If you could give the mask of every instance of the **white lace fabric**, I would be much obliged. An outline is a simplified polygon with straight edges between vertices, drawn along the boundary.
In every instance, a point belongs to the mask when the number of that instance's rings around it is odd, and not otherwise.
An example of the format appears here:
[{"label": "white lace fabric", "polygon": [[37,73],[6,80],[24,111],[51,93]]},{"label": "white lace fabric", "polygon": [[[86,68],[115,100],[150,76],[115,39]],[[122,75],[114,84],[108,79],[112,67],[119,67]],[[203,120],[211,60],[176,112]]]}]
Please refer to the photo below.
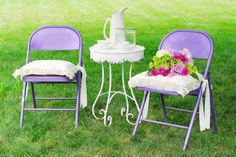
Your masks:
[{"label": "white lace fabric", "polygon": [[134,88],[135,87],[144,87],[158,90],[171,91],[176,92],[182,96],[183,97],[191,91],[197,89],[199,86],[201,82],[202,75],[200,74],[198,74],[200,80],[195,79],[191,76],[185,76],[177,75],[170,77],[171,76],[166,76],[166,77],[161,75],[155,76],[147,76],[147,71],[141,73],[136,75],[130,79],[128,83],[130,87]]},{"label": "white lace fabric", "polygon": [[98,62],[107,62],[111,63],[116,64],[122,63],[126,61],[131,62],[135,62],[139,61],[144,58],[144,54],[142,53],[135,53],[119,54],[105,54],[95,53],[91,52],[90,55],[90,57],[93,61]]}]

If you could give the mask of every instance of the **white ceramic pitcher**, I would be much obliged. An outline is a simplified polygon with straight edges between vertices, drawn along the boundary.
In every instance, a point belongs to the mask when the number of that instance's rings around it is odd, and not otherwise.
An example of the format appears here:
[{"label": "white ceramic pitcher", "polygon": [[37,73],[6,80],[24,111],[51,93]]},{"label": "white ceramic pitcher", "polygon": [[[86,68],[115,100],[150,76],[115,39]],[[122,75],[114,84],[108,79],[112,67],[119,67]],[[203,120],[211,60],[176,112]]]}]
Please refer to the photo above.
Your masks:
[{"label": "white ceramic pitcher", "polygon": [[[103,30],[103,34],[105,39],[110,41],[112,46],[114,46],[118,43],[123,42],[127,39],[124,38],[126,37],[124,28],[124,11],[128,8],[123,8],[113,14],[112,17],[113,18],[108,18],[105,23],[104,26]],[[109,21],[110,23],[110,37],[108,38],[106,34],[106,28]],[[123,28],[123,32],[122,30]]]}]

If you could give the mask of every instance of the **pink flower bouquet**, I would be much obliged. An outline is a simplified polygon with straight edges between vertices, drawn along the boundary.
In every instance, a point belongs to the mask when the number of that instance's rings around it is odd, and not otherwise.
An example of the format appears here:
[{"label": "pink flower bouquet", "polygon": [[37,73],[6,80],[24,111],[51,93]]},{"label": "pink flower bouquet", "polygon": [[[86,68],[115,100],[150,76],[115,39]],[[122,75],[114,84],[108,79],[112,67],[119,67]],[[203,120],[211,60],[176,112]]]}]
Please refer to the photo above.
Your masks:
[{"label": "pink flower bouquet", "polygon": [[194,65],[193,60],[191,54],[188,49],[184,49],[181,51],[177,51],[169,49],[167,50],[161,50],[157,51],[156,55],[153,57],[153,61],[149,63],[149,76],[156,76],[160,75],[165,76],[171,76],[180,75],[185,76],[190,75],[195,78],[198,79],[197,72],[197,67]]}]

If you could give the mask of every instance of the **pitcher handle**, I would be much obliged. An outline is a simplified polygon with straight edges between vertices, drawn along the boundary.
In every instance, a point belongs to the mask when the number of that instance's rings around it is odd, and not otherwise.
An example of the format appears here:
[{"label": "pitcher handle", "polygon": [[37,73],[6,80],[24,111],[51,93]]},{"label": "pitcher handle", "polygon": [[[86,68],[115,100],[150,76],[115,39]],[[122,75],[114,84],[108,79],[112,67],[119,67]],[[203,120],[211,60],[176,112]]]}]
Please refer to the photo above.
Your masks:
[{"label": "pitcher handle", "polygon": [[106,19],[103,29],[103,33],[104,37],[106,40],[109,39],[106,34],[106,29],[107,23],[112,19],[109,18],[107,19]]}]

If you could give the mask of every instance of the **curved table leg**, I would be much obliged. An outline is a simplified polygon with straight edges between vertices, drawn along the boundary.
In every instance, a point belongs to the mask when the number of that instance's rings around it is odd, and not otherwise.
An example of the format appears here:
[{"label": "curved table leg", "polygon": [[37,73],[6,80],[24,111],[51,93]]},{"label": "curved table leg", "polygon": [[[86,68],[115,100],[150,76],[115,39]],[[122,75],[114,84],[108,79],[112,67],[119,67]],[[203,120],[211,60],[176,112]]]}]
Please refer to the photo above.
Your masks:
[{"label": "curved table leg", "polygon": [[[102,118],[104,117],[100,118],[97,116],[96,117],[95,111],[95,107],[98,99],[101,95],[103,89],[104,83],[104,67],[103,63],[101,63],[102,69],[102,80],[101,84],[100,89],[96,98],[93,104],[92,108],[92,112],[93,116],[97,119],[104,119]],[[102,114],[101,112],[100,114]]]},{"label": "curved table leg", "polygon": [[124,63],[122,63],[122,84],[123,92],[125,97],[126,105],[126,109],[124,106],[121,110],[121,115],[124,116],[124,112],[126,112],[125,116],[127,116],[127,115],[129,112],[129,105],[128,98],[126,92],[125,84],[124,77]]},{"label": "curved table leg", "polygon": [[110,102],[111,89],[112,85],[112,67],[110,63],[109,64],[109,87],[107,101],[105,109],[106,110],[102,109],[101,108],[100,112],[104,112],[104,118],[103,116],[104,121],[104,125],[106,126],[108,125],[109,127],[112,123],[112,119],[111,115],[107,115],[108,109]]},{"label": "curved table leg", "polygon": [[[125,114],[127,122],[133,125],[135,124],[133,123],[129,120],[129,118],[133,118],[134,117],[132,113],[129,113],[129,108],[128,97],[126,93],[125,85],[124,76],[124,64],[122,64],[122,82],[124,94],[126,101],[126,109],[123,107],[121,110],[121,114],[122,116],[125,111],[127,113]],[[132,88],[130,88],[131,94],[133,96],[129,96],[131,97],[131,101],[132,99],[135,103],[138,111],[139,111],[139,107],[136,99],[133,92]],[[131,78],[132,74],[132,62],[130,65],[129,75],[129,79]]]},{"label": "curved table leg", "polygon": [[107,92],[108,96],[107,95],[107,100],[106,104],[105,109],[100,109],[99,112],[100,115],[104,115],[101,117],[96,116],[95,112],[95,108],[97,101],[100,96],[104,95],[104,92],[102,95],[102,92],[104,84],[104,67],[103,63],[101,63],[102,69],[102,80],[100,89],[98,94],[93,104],[92,108],[92,112],[93,116],[97,119],[103,119],[104,121],[104,125],[107,126],[107,125],[110,126],[112,122],[112,117],[109,115],[107,115],[108,109],[109,104],[110,104],[111,99],[111,95],[112,79],[112,67],[110,63],[109,65],[109,91]]}]

